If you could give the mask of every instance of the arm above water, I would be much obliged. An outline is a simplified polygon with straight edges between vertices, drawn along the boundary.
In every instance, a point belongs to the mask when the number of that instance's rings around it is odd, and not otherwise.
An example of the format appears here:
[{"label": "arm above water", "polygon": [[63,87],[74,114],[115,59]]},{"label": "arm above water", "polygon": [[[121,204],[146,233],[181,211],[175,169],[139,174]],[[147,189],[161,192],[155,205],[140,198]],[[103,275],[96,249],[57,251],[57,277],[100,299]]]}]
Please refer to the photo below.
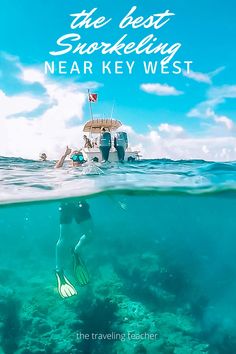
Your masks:
[{"label": "arm above water", "polygon": [[60,168],[62,167],[67,156],[71,153],[71,150],[67,145],[66,150],[65,152],[57,162],[54,168]]}]

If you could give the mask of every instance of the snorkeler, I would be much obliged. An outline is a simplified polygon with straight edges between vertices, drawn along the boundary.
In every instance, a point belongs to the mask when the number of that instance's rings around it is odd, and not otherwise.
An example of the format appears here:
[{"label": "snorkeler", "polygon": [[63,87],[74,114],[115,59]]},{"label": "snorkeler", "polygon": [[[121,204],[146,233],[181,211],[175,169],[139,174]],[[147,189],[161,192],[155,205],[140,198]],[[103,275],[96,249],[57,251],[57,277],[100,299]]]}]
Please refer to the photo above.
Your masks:
[{"label": "snorkeler", "polygon": [[[68,265],[68,261],[72,261],[74,278],[77,283],[82,286],[88,284],[89,280],[89,275],[86,267],[81,259],[80,254],[81,247],[92,238],[93,230],[93,224],[89,208],[89,204],[84,200],[78,200],[80,201],[66,202],[61,203],[59,210],[60,212],[60,236],[56,246],[56,274],[58,285],[58,290],[61,297],[68,297],[78,294],[75,288],[65,275],[64,272]],[[73,226],[74,220],[79,227],[79,230],[74,228]]]},{"label": "snorkeler", "polygon": [[75,167],[79,167],[83,165],[86,161],[85,160],[83,154],[81,150],[74,150],[70,149],[67,145],[65,152],[58,161],[55,166],[55,168],[59,168],[63,167],[63,165],[65,161],[66,157],[70,155],[70,158],[72,162],[72,166]]},{"label": "snorkeler", "polygon": [[[56,275],[59,295],[63,298],[70,297],[77,294],[77,291],[70,281],[69,281],[64,272],[67,267],[68,260],[72,260],[74,278],[79,285],[86,285],[89,281],[89,274],[79,254],[82,245],[92,238],[93,230],[93,225],[91,215],[89,209],[89,205],[86,201],[82,199],[78,201],[68,202],[62,202],[59,209],[60,213],[60,236],[56,246]],[[85,161],[80,150],[76,150],[72,151],[67,145],[66,151],[55,165],[55,168],[59,168],[63,166],[66,157],[70,155],[70,158],[72,162],[72,166],[77,167],[82,166]],[[74,232],[73,225],[74,221],[79,227],[79,231],[76,227],[76,232]]]},{"label": "snorkeler", "polygon": [[[75,288],[65,275],[64,272],[67,266],[67,261],[72,259],[74,278],[79,285],[86,285],[89,281],[89,274],[79,254],[82,246],[89,241],[90,241],[93,235],[93,224],[91,215],[89,209],[89,204],[83,199],[81,197],[79,201],[65,202],[61,203],[59,210],[60,212],[60,236],[56,246],[56,274],[59,293],[63,298],[70,297],[77,294],[77,290]],[[72,162],[72,167],[81,167],[86,162],[80,149],[72,151],[67,145],[65,152],[56,164],[55,168],[63,167],[66,157],[70,155],[70,158]],[[121,209],[126,210],[126,204],[120,201],[115,201],[113,197],[109,196]],[[79,231],[76,227],[76,232],[74,232],[73,224],[74,220],[79,227]]]},{"label": "snorkeler", "polygon": [[47,160],[47,156],[46,153],[41,153],[39,157],[40,159],[40,161],[46,161]]},{"label": "snorkeler", "polygon": [[84,142],[84,148],[92,148],[92,144],[90,139],[85,135],[83,136]]}]

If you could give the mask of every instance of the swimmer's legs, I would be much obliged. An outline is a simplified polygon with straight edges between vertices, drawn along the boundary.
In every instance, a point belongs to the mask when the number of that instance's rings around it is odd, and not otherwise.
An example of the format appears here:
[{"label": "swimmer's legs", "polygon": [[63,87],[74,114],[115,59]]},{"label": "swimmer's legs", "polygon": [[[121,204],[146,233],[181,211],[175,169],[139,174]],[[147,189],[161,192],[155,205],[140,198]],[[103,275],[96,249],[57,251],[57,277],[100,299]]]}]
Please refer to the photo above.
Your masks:
[{"label": "swimmer's legs", "polygon": [[90,218],[80,223],[79,224],[79,230],[82,235],[74,248],[73,259],[73,267],[74,275],[75,279],[79,285],[83,286],[88,284],[89,282],[89,274],[87,269],[83,261],[80,256],[81,250],[91,239],[93,234],[93,224],[91,218]]},{"label": "swimmer's legs", "polygon": [[67,263],[71,256],[71,252],[73,244],[73,239],[71,236],[71,224],[60,224],[60,236],[58,241],[56,245],[56,274],[58,290],[59,293],[62,298],[70,297],[77,294],[77,291],[65,275],[63,270],[67,267]]},{"label": "swimmer's legs", "polygon": [[60,235],[56,245],[56,270],[58,271],[63,270],[67,267],[68,259],[70,259],[71,255],[71,251],[73,248],[73,240],[71,228],[71,224],[61,224],[60,227]]},{"label": "swimmer's legs", "polygon": [[75,245],[74,250],[75,253],[79,253],[80,249],[85,245],[90,242],[93,237],[93,223],[91,218],[80,223],[79,226],[82,235],[80,238],[77,244]]}]

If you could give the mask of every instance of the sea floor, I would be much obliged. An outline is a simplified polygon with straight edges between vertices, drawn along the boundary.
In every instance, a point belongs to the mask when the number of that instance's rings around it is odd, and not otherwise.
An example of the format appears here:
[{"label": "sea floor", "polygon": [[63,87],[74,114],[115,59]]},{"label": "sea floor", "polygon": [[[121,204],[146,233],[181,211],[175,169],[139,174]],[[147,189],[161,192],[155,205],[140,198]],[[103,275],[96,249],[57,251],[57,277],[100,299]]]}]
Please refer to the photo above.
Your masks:
[{"label": "sea floor", "polygon": [[[84,287],[78,287],[78,295],[67,299],[60,298],[56,288],[56,283],[51,260],[42,256],[36,259],[31,253],[30,260],[9,259],[4,261],[5,266],[0,269],[1,293],[0,310],[1,345],[3,353],[31,354],[48,353],[160,353],[191,354],[208,353],[209,347],[207,341],[201,338],[201,328],[192,315],[190,306],[181,305],[174,294],[166,290],[162,285],[163,279],[168,276],[168,270],[162,267],[159,257],[149,252],[143,255],[131,254],[117,257],[114,262],[108,259],[110,255],[101,253],[95,260],[92,254],[88,257],[87,264],[91,276],[90,283]],[[136,283],[132,280],[137,275]]]}]

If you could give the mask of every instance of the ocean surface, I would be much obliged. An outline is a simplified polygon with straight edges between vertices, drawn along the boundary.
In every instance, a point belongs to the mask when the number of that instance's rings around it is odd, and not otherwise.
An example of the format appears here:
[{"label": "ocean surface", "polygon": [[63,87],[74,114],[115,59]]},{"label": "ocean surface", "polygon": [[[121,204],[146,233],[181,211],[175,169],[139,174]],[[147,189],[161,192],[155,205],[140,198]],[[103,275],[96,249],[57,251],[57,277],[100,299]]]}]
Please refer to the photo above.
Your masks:
[{"label": "ocean surface", "polygon": [[[221,163],[200,161],[147,160],[121,164],[86,164],[81,168],[71,168],[67,165],[61,169],[54,169],[54,161],[47,162],[1,157],[0,166],[0,353],[35,354],[43,353],[68,354],[84,353],[89,354],[142,354],[146,353],[177,354],[236,354],[236,162]],[[88,269],[90,279],[88,285],[82,286],[76,284],[69,269],[64,271],[79,294],[68,298],[61,298],[58,292],[55,274],[55,247],[60,234],[60,206],[64,203],[80,203],[87,202],[94,227],[91,239],[81,249],[81,256]],[[73,221],[70,226],[77,242],[84,232],[80,224]]]}]

